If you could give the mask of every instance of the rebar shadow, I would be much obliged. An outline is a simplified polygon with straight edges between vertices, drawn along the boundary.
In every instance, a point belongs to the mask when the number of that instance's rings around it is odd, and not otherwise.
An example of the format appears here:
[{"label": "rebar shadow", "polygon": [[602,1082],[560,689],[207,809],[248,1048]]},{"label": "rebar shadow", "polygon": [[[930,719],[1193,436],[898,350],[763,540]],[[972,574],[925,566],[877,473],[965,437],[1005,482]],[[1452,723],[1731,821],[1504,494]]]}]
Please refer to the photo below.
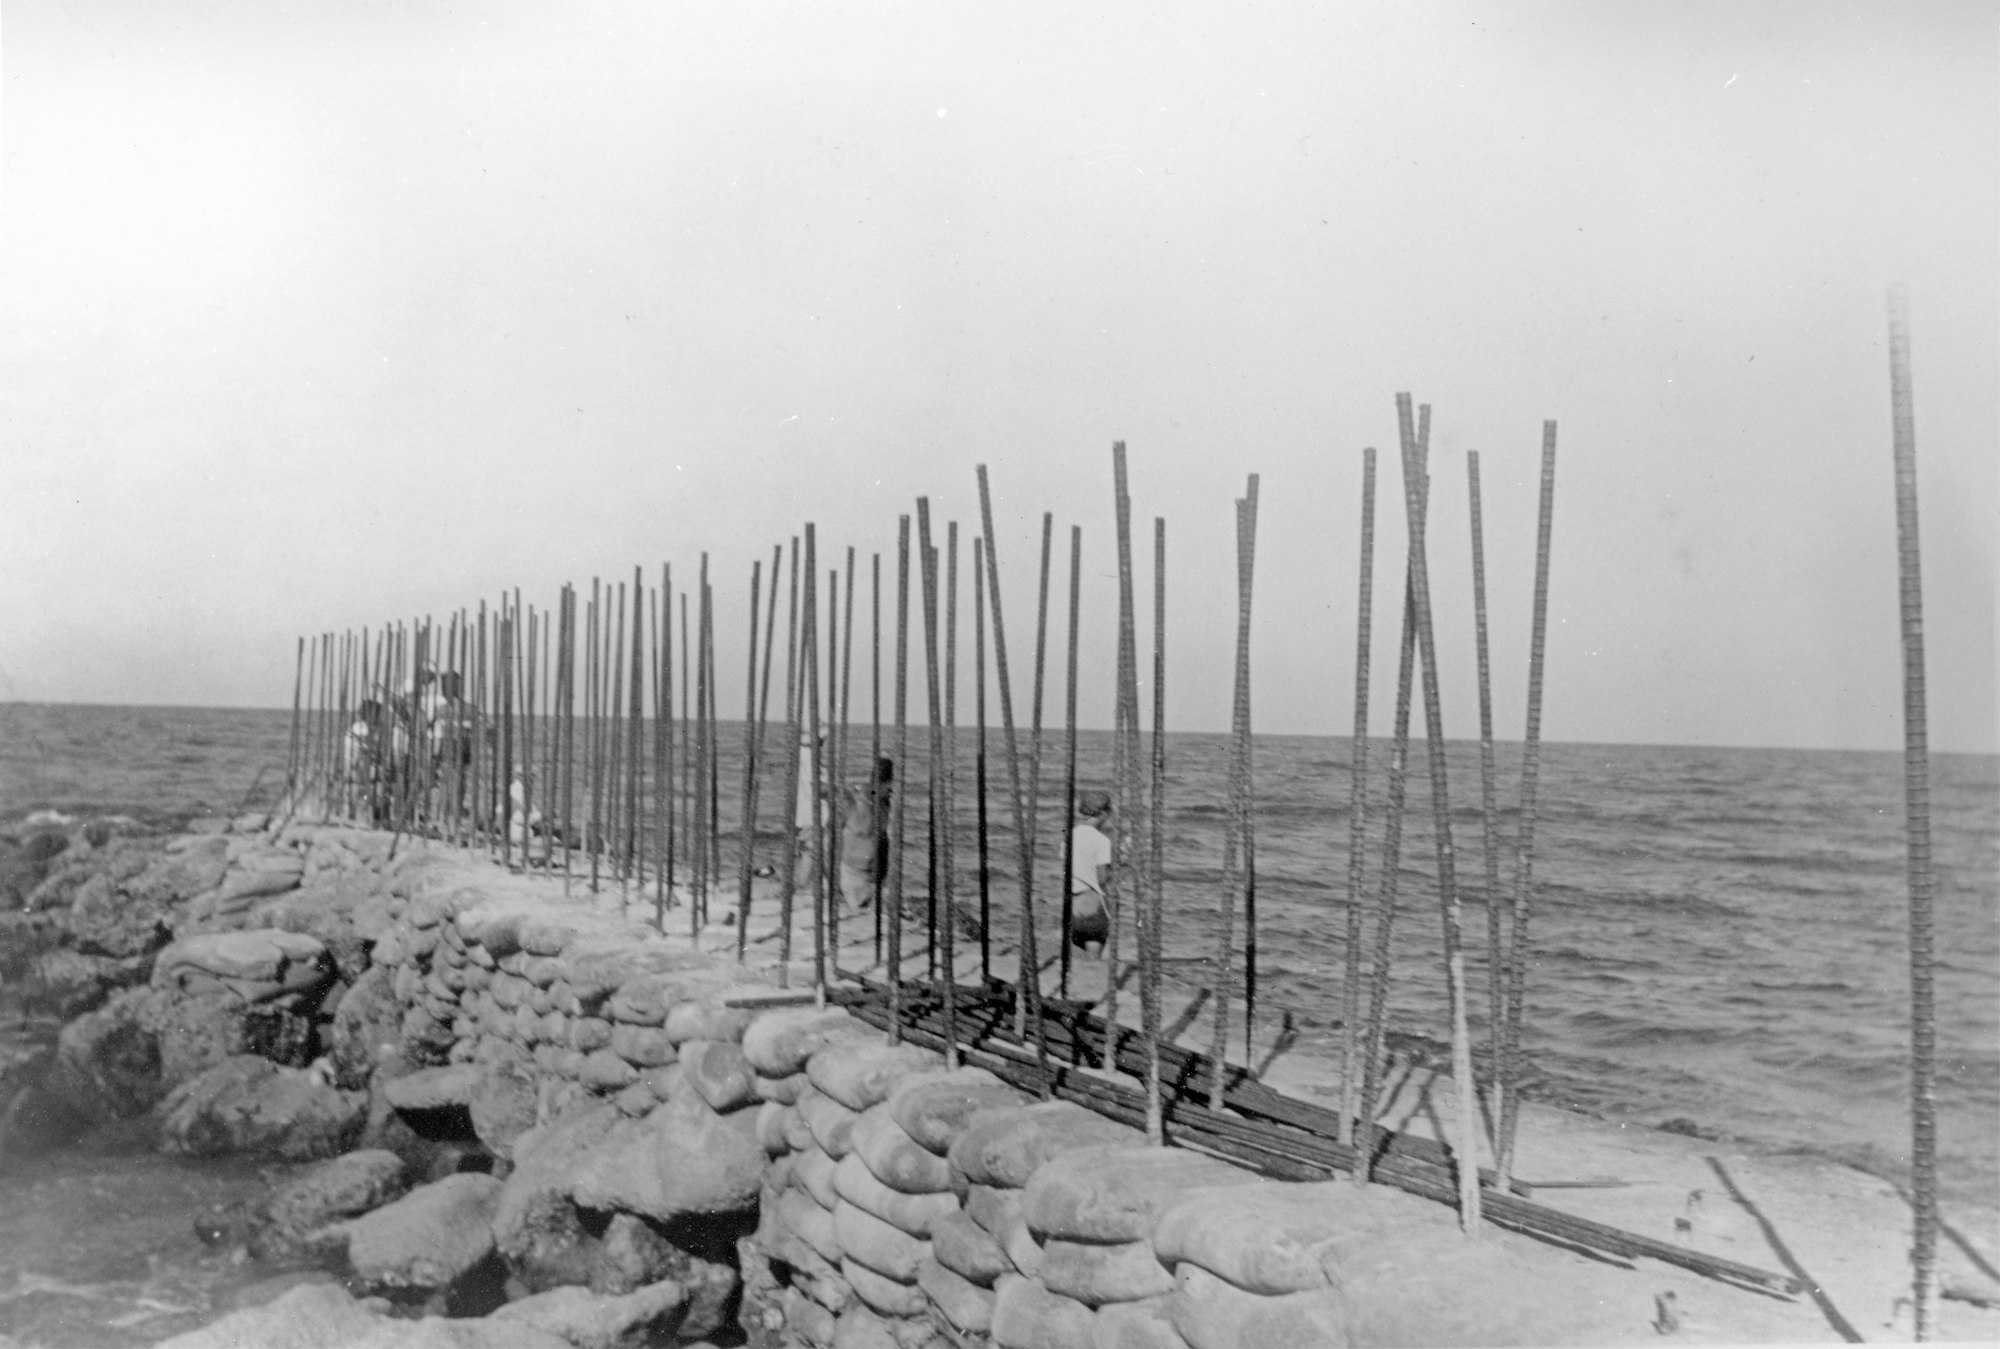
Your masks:
[{"label": "rebar shadow", "polygon": [[1797,1279],[1801,1288],[1814,1302],[1835,1332],[1849,1343],[1861,1343],[1865,1339],[1840,1312],[1815,1279],[1803,1268],[1768,1218],[1742,1191],[1720,1159],[1710,1154],[1704,1159],[1717,1176],[1732,1199],[1755,1220],[1772,1250],[1788,1272]]}]

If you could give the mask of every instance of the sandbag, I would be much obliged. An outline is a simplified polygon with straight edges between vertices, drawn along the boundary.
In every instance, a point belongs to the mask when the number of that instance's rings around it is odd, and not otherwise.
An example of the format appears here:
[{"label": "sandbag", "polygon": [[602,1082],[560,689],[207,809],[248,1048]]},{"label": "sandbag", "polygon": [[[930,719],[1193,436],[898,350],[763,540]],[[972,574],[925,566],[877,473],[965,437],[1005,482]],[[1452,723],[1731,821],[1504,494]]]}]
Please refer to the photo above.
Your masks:
[{"label": "sandbag", "polygon": [[1020,1191],[974,1184],[969,1190],[964,1211],[997,1241],[1010,1261],[1021,1274],[1032,1277],[1039,1273],[1042,1257],[1041,1246],[1033,1237],[1021,1213]]},{"label": "sandbag", "polygon": [[888,1187],[909,1194],[931,1194],[948,1192],[953,1184],[949,1163],[919,1145],[898,1125],[887,1107],[878,1105],[862,1113],[851,1130],[851,1149],[860,1155],[874,1176]]},{"label": "sandbag", "polygon": [[766,1077],[781,1078],[803,1070],[814,1053],[830,1040],[875,1034],[848,1013],[835,1009],[820,1010],[803,1008],[767,1011],[750,1023],[742,1035],[743,1051],[756,1071]]},{"label": "sandbag", "polygon": [[1101,1244],[1052,1239],[1043,1243],[1039,1278],[1049,1291],[1072,1297],[1094,1308],[1110,1303],[1134,1301],[1175,1291],[1175,1279],[1158,1259],[1150,1242],[1138,1241]]},{"label": "sandbag", "polygon": [[673,1004],[667,1011],[663,1027],[666,1037],[676,1045],[694,1039],[738,1043],[756,1015],[748,1009],[728,1007],[706,1000],[691,1000]]},{"label": "sandbag", "polygon": [[739,1046],[735,1042],[689,1039],[678,1045],[680,1060],[686,1071],[687,1081],[710,1107],[719,1112],[731,1111],[755,1099],[750,1068]]},{"label": "sandbag", "polygon": [[1183,1262],[1176,1270],[1176,1288],[1167,1305],[1175,1327],[1192,1349],[1326,1349],[1350,1344],[1344,1296],[1334,1288],[1267,1296],[1246,1292],[1192,1264]]},{"label": "sandbag", "polygon": [[779,1078],[766,1077],[760,1074],[753,1075],[753,1089],[760,1100],[778,1102],[784,1104],[794,1104],[809,1083],[807,1075],[802,1072]]},{"label": "sandbag", "polygon": [[901,1083],[889,1097],[890,1111],[900,1126],[921,1146],[941,1156],[946,1155],[953,1141],[963,1132],[972,1115],[981,1109],[1014,1107],[1029,1103],[1029,1097],[980,1068],[961,1068],[944,1075]]},{"label": "sandbag", "polygon": [[935,1224],[948,1215],[956,1215],[960,1212],[957,1198],[949,1193],[909,1194],[889,1188],[873,1175],[857,1150],[834,1165],[834,1185],[839,1196],[919,1240],[930,1240]]},{"label": "sandbag", "polygon": [[1075,1300],[1050,1293],[1033,1279],[1011,1275],[998,1282],[993,1310],[991,1333],[993,1343],[1003,1349],[1094,1349],[1094,1318],[1091,1310]]},{"label": "sandbag", "polygon": [[791,1188],[779,1195],[776,1202],[777,1219],[786,1229],[801,1239],[826,1261],[838,1264],[845,1252],[832,1214],[818,1205],[807,1193]]},{"label": "sandbag", "polygon": [[1022,1212],[1031,1229],[1041,1236],[1093,1242],[1119,1242],[1150,1238],[1160,1213],[1197,1187],[1259,1184],[1257,1175],[1212,1158],[1180,1148],[1101,1146],[1068,1151],[1040,1166],[1023,1193]]},{"label": "sandbag", "polygon": [[765,1102],[759,1107],[756,1117],[756,1133],[759,1144],[767,1154],[774,1157],[788,1152],[791,1148],[786,1127],[786,1117],[792,1108],[773,1102]]},{"label": "sandbag", "polygon": [[990,1330],[995,1293],[972,1283],[934,1259],[927,1258],[918,1265],[917,1282],[936,1310],[954,1328],[963,1333],[980,1334]]},{"label": "sandbag", "polygon": [[806,1190],[824,1207],[830,1211],[841,1197],[836,1183],[836,1171],[838,1164],[824,1150],[815,1146],[793,1154],[796,1159],[793,1173],[799,1185]]},{"label": "sandbag", "polygon": [[846,1258],[860,1263],[882,1275],[906,1284],[914,1281],[917,1263],[931,1253],[928,1242],[914,1237],[843,1199],[834,1209],[833,1219],[834,1231]]},{"label": "sandbag", "polygon": [[1171,1264],[1192,1263],[1248,1292],[1272,1295],[1326,1288],[1332,1281],[1327,1265],[1332,1242],[1379,1206],[1374,1197],[1348,1181],[1301,1184],[1270,1184],[1247,1190],[1239,1187],[1195,1190],[1162,1211],[1152,1238],[1161,1259]]},{"label": "sandbag", "polygon": [[1094,1349],[1190,1349],[1173,1325],[1167,1296],[1134,1302],[1114,1303],[1097,1309],[1094,1321]]},{"label": "sandbag", "polygon": [[795,1107],[819,1147],[836,1160],[845,1156],[851,1148],[851,1137],[855,1122],[861,1117],[858,1113],[812,1089],[802,1094]]},{"label": "sandbag", "polygon": [[1068,1101],[1052,1101],[1006,1109],[988,1109],[975,1112],[949,1151],[950,1161],[971,1183],[1018,1189],[1026,1185],[1036,1170],[1050,1158],[1078,1148],[1118,1143],[1135,1145],[1145,1141],[1138,1131],[1120,1126]]},{"label": "sandbag", "polygon": [[998,1241],[961,1210],[952,1213],[934,1225],[931,1237],[934,1255],[938,1262],[976,1285],[991,1288],[1002,1275],[1016,1270]]},{"label": "sandbag", "polygon": [[894,1317],[913,1317],[922,1315],[927,1307],[925,1293],[913,1283],[890,1279],[851,1258],[842,1262],[842,1273],[861,1302],[878,1312]]},{"label": "sandbag", "polygon": [[942,1061],[935,1053],[907,1044],[885,1044],[856,1039],[831,1044],[814,1054],[805,1071],[815,1089],[858,1112],[883,1102],[900,1082],[915,1075],[937,1071]]}]

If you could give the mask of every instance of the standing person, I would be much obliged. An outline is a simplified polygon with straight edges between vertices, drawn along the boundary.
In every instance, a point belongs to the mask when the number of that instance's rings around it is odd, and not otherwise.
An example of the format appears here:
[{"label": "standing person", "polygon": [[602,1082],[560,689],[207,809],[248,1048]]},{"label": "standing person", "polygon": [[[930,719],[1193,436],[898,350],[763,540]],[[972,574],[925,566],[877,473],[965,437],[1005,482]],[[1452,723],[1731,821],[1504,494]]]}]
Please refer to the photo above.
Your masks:
[{"label": "standing person", "polygon": [[1113,810],[1109,793],[1093,789],[1079,791],[1077,798],[1077,821],[1072,830],[1071,915],[1068,940],[1091,958],[1101,956],[1109,934],[1111,918],[1105,896],[1105,877],[1113,859],[1112,842],[1104,830]]},{"label": "standing person", "polygon": [[873,905],[877,891],[886,878],[889,853],[888,824],[894,781],[894,761],[885,757],[878,760],[871,785],[845,784],[840,847],[840,879],[844,912],[863,910]]}]

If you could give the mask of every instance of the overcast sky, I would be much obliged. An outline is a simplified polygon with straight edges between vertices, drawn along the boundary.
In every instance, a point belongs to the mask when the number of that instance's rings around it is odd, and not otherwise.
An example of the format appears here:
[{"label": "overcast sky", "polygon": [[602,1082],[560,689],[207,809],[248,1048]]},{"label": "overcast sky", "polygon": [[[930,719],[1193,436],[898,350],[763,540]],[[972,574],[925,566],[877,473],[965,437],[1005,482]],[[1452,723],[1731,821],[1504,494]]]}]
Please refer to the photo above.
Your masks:
[{"label": "overcast sky", "polygon": [[1884,291],[1911,287],[1933,745],[1993,751],[1996,515],[2000,498],[2000,21],[1992,4],[926,5],[407,4],[9,0],[3,18],[5,178],[0,185],[0,700],[288,705],[296,635],[454,609],[513,586],[545,605],[562,583],[711,559],[720,592],[725,716],[735,713],[750,562],[811,519],[827,553],[882,551],[893,579],[896,519],[920,495],[977,533],[976,463],[991,466],[1016,689],[1030,647],[1040,512],[1085,532],[1085,722],[1108,721],[1115,621],[1110,442],[1129,442],[1138,529],[1168,519],[1170,722],[1183,730],[1227,726],[1235,607],[1233,498],[1261,473],[1254,653],[1259,730],[1345,734],[1351,722],[1362,447],[1382,448],[1374,727],[1388,730],[1405,545],[1394,394],[1434,404],[1431,560],[1449,735],[1476,735],[1465,451],[1481,453],[1499,734],[1522,734],[1541,421],[1560,422],[1545,733],[1555,740],[1890,748],[1902,737]]}]

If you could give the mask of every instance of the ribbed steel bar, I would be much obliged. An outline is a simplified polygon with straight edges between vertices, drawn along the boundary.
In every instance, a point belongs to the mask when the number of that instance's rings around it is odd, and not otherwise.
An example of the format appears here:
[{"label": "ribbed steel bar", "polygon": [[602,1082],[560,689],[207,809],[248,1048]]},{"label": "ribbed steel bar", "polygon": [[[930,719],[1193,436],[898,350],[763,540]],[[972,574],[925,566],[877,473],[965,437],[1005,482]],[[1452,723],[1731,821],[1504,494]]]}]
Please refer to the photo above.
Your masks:
[{"label": "ribbed steel bar", "polygon": [[1939,1219],[1936,1190],[1936,1073],[1933,906],[1926,687],[1916,453],[1907,291],[1899,285],[1889,295],[1889,331],[1905,736],[1905,783],[1911,1009],[1913,1268],[1914,1337],[1921,1342],[1932,1337],[1938,1288],[1936,1254]]},{"label": "ribbed steel bar", "polygon": [[1544,421],[1538,513],[1537,551],[1531,639],[1527,716],[1524,738],[1511,913],[1507,999],[1500,1079],[1505,1105],[1495,1169],[1503,1179],[1510,1177],[1519,1104],[1519,1054],[1532,900],[1532,867],[1537,811],[1547,609],[1557,437],[1556,421]]},{"label": "ribbed steel bar", "polygon": [[1482,503],[1478,452],[1467,451],[1467,465],[1474,590],[1476,653],[1480,720],[1482,832],[1488,951],[1487,964],[1489,995],[1488,1028],[1492,1077],[1489,1110],[1497,1149],[1500,1124],[1504,1116],[1504,1092],[1500,1077],[1505,1001],[1505,952],[1503,914],[1500,899],[1497,774],[1492,722],[1488,624],[1484,559]]},{"label": "ribbed steel bar", "polygon": [[1341,1108],[1338,1135],[1341,1143],[1353,1142],[1353,1124],[1360,1096],[1356,1057],[1358,1045],[1368,789],[1369,697],[1372,623],[1376,451],[1372,446],[1364,450],[1355,673],[1355,704],[1351,751],[1348,899],[1342,987],[1343,1004],[1340,1055]]},{"label": "ribbed steel bar", "polygon": [[738,957],[744,952],[751,907],[756,827],[758,815],[756,686],[758,662],[758,628],[760,613],[762,569],[760,560],[754,560],[751,581],[744,727],[743,736],[742,797],[738,877]]},{"label": "ribbed steel bar", "polygon": [[1008,763],[1010,798],[1017,837],[1023,850],[1020,861],[1020,931],[1018,955],[1022,976],[1017,983],[1016,1033],[1025,1036],[1030,1016],[1039,1019],[1040,988],[1036,964],[1032,880],[1033,856],[1028,849],[1032,841],[1015,727],[1005,640],[1002,596],[998,573],[997,550],[987,465],[976,466],[982,514],[982,529],[986,544],[986,571],[991,609],[994,654]]},{"label": "ribbed steel bar", "polygon": [[974,579],[975,705],[974,782],[977,874],[980,936],[980,966],[982,983],[991,979],[990,936],[991,932],[986,733],[987,729],[986,680],[985,572],[982,564],[984,540],[976,536],[972,542],[972,568]]},{"label": "ribbed steel bar", "polygon": [[[894,762],[899,779],[893,797],[891,837],[887,894],[889,912],[883,918],[887,933],[887,968],[891,1017],[899,1015],[902,985],[902,944],[904,881],[904,851],[909,775],[907,771],[908,621],[910,566],[910,516],[900,515],[898,525],[898,570],[896,628],[894,647],[895,669],[893,713],[895,726]],[[900,1038],[900,1031],[893,1026],[890,1031],[892,1042]]]},{"label": "ribbed steel bar", "polygon": [[1065,720],[1064,850],[1061,885],[1060,962],[1059,997],[1069,999],[1073,944],[1067,939],[1073,919],[1074,834],[1076,813],[1078,745],[1077,708],[1078,697],[1081,527],[1071,526]]},{"label": "ribbed steel bar", "polygon": [[[1462,906],[1457,890],[1439,676],[1428,580],[1426,465],[1413,454],[1405,457],[1405,490],[1419,647],[1423,671],[1427,754],[1433,806],[1433,835],[1437,860],[1440,915],[1452,1045],[1453,1076],[1457,1106],[1456,1133],[1461,1227],[1470,1236],[1480,1231],[1480,1196],[1477,1177],[1478,1158],[1477,1091],[1472,1069],[1462,934]],[[1413,424],[1411,397],[1398,394],[1399,420],[1407,426]]]},{"label": "ribbed steel bar", "polygon": [[798,748],[800,708],[798,680],[800,626],[799,622],[801,545],[798,536],[793,536],[788,574],[787,645],[785,708],[784,790],[781,797],[785,846],[779,870],[780,888],[780,950],[779,987],[788,987],[793,915],[793,889],[797,880],[798,829],[796,804],[799,790],[799,759]]},{"label": "ribbed steel bar", "polygon": [[957,754],[956,721],[958,570],[958,522],[950,521],[947,526],[945,594],[946,602],[944,653],[944,736],[946,748],[943,758],[941,846],[945,920],[943,927],[943,1029],[949,1043],[946,1050],[947,1068],[957,1068],[956,1021],[957,983],[955,944],[957,921],[956,898],[956,768]]},{"label": "ribbed steel bar", "polygon": [[1145,1030],[1147,1045],[1147,1128],[1150,1141],[1162,1142],[1160,1031],[1162,960],[1162,928],[1164,912],[1164,847],[1167,752],[1165,724],[1166,658],[1166,523],[1163,517],[1154,518],[1154,580],[1151,777],[1148,799],[1148,857],[1144,900],[1149,909],[1142,953],[1144,964],[1142,975],[1146,988]]}]

